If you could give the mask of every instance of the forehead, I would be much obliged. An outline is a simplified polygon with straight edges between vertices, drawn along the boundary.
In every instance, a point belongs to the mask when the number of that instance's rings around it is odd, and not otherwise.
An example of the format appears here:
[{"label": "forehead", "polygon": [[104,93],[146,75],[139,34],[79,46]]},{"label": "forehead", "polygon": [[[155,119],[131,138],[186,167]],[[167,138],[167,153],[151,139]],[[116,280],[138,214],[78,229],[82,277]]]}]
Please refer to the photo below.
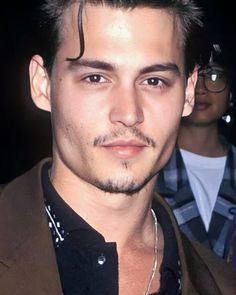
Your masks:
[{"label": "forehead", "polygon": [[[91,58],[95,54],[97,58],[106,56],[108,59],[111,55],[119,61],[119,56],[123,58],[123,63],[129,62],[131,58],[136,58],[136,62],[146,54],[146,59],[156,58],[165,59],[168,63],[169,59],[177,58],[175,59],[183,58],[183,49],[181,45],[181,33],[180,26],[176,18],[173,14],[165,9],[157,9],[142,7],[137,7],[133,9],[121,9],[98,5],[94,6],[86,4],[83,13],[83,26],[85,50],[84,55]],[[74,4],[68,8],[64,15],[63,21],[64,25],[64,32],[62,40],[61,47],[67,50],[67,54],[71,57],[76,57],[80,51],[79,35],[78,28],[78,4]]]}]

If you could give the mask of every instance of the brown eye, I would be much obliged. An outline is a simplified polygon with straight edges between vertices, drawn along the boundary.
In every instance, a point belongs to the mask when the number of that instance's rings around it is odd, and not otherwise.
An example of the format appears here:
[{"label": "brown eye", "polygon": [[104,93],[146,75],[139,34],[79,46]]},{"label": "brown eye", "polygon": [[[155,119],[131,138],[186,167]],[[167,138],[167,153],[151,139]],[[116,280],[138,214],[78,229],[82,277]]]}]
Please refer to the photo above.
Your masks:
[{"label": "brown eye", "polygon": [[103,82],[106,80],[100,75],[91,75],[87,77],[86,80],[92,83],[96,83]]},{"label": "brown eye", "polygon": [[157,78],[149,78],[148,80],[147,78],[147,83],[148,85],[157,86],[160,82],[161,81]]},{"label": "brown eye", "polygon": [[155,88],[163,88],[166,84],[163,80],[157,77],[152,77],[145,79],[142,83],[143,85],[148,86]]}]

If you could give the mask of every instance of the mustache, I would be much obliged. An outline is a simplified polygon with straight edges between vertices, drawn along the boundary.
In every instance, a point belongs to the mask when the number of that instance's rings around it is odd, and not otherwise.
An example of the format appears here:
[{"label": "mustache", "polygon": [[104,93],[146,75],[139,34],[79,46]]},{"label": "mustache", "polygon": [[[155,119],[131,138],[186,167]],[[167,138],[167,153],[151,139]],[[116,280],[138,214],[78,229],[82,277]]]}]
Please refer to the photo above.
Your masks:
[{"label": "mustache", "polygon": [[146,135],[136,127],[130,127],[128,128],[120,128],[116,130],[115,130],[110,134],[102,136],[99,136],[94,139],[93,147],[94,145],[94,147],[102,145],[115,139],[121,137],[126,136],[131,134],[131,135],[140,140],[149,146],[153,147],[154,149],[156,146],[156,144],[154,140],[148,136]]}]

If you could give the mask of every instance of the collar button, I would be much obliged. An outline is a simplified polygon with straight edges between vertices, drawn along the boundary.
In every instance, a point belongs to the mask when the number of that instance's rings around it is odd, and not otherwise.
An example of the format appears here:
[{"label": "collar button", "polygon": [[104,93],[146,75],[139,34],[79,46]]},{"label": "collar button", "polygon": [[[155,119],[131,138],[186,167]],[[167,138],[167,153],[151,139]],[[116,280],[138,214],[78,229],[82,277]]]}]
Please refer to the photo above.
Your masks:
[{"label": "collar button", "polygon": [[98,257],[97,262],[99,265],[103,265],[106,261],[106,257],[102,254]]}]

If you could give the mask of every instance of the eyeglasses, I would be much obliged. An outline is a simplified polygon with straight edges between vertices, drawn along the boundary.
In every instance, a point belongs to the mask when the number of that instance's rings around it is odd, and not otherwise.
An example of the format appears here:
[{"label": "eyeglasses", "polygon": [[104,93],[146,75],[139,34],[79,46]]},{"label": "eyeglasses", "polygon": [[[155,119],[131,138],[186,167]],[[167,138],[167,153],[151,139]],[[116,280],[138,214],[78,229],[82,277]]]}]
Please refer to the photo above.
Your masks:
[{"label": "eyeglasses", "polygon": [[200,69],[198,73],[198,77],[202,77],[205,88],[210,92],[218,93],[224,91],[226,88],[228,84],[228,79],[227,72],[222,69],[221,69],[209,67],[208,68]]}]

